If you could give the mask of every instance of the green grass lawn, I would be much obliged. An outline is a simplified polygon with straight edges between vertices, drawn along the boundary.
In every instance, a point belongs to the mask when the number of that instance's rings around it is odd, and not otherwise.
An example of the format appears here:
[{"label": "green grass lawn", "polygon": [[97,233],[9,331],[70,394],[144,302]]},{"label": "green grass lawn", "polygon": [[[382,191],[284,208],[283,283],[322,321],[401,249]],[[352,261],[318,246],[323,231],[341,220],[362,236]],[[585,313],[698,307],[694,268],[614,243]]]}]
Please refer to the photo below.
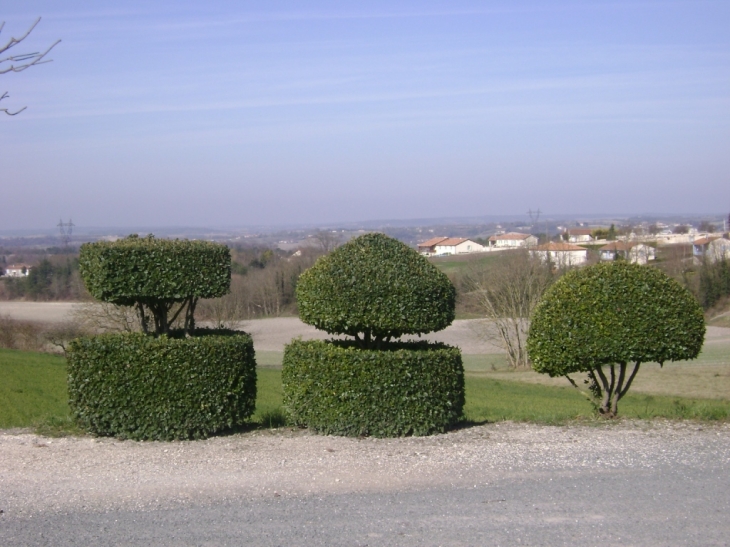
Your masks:
[{"label": "green grass lawn", "polygon": [[499,260],[500,252],[494,253],[478,253],[459,255],[450,255],[442,257],[430,257],[429,261],[446,274],[463,273],[474,267],[483,267],[492,262]]},{"label": "green grass lawn", "polygon": [[[65,358],[39,353],[0,349],[0,428],[25,427],[36,427],[39,432],[47,434],[74,432],[67,402]],[[577,419],[593,420],[594,416],[590,403],[572,388],[535,384],[486,377],[485,373],[469,370],[491,368],[488,360],[479,364],[466,360],[466,414],[467,422],[475,423],[508,420],[555,424]],[[630,394],[620,402],[619,411],[622,417],[644,419],[658,417],[674,419],[726,420],[730,415],[730,401],[713,399],[653,395],[641,393]],[[253,420],[265,427],[282,425],[281,352],[261,352],[256,355],[259,364],[257,408]]]},{"label": "green grass lawn", "polygon": [[0,428],[23,427],[33,426],[48,420],[69,418],[68,397],[66,378],[66,359],[59,356],[33,352],[0,349]]}]

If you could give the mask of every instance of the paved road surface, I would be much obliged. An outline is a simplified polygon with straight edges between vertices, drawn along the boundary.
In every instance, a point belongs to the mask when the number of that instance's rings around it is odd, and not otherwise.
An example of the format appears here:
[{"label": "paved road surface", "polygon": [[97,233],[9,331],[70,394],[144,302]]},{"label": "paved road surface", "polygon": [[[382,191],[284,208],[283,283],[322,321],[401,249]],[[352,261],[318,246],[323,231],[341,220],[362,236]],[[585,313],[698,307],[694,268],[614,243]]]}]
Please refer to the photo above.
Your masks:
[{"label": "paved road surface", "polygon": [[41,514],[25,519],[0,519],[0,544],[5,546],[146,545],[234,545],[285,546],[345,545],[349,546],[504,545],[728,545],[730,541],[730,470],[704,462],[708,467],[665,466],[643,471],[614,470],[607,472],[588,471],[556,475],[545,472],[522,478],[509,478],[475,488],[444,488],[422,491],[335,495],[295,498],[237,499],[208,506],[134,512]]},{"label": "paved road surface", "polygon": [[[40,498],[21,511],[22,499],[15,499],[18,483],[5,482],[10,502],[0,517],[0,546],[68,546],[75,545],[184,546],[191,545],[326,546],[607,545],[730,545],[730,440],[727,426],[701,428],[683,425],[647,429],[615,428],[551,428],[505,424],[425,439],[359,441],[324,437],[231,439],[240,448],[251,446],[318,448],[315,454],[324,454],[321,446],[336,446],[331,465],[355,455],[374,457],[370,450],[392,453],[398,462],[417,465],[413,447],[430,450],[435,457],[440,446],[451,457],[438,464],[444,474],[431,477],[427,486],[412,476],[412,486],[393,488],[386,479],[389,472],[394,482],[404,475],[391,466],[375,482],[377,488],[363,489],[354,484],[339,491],[324,487],[311,493],[225,488],[206,498],[179,497],[173,504],[162,495],[141,507],[128,503],[104,507],[105,498],[97,498],[98,505],[79,506],[62,501],[59,510]],[[154,459],[150,453],[168,454],[179,448],[188,458],[207,446],[214,452],[228,441],[218,439],[208,444],[132,443],[98,445],[128,467],[136,453],[140,461],[140,487],[150,479],[144,466]],[[157,463],[165,476],[164,487],[173,497],[182,495],[188,480],[169,471],[173,462]],[[83,475],[103,477],[104,461],[76,469]],[[64,478],[48,474],[47,495],[52,499]],[[44,485],[36,480],[44,471],[34,470],[25,490],[31,495]],[[37,449],[29,446],[27,450],[52,463],[53,448]],[[366,482],[374,477],[353,465],[353,479]],[[263,464],[283,471],[275,481],[283,482],[290,472],[275,463]],[[100,495],[109,483],[99,479],[90,495]],[[110,496],[127,491],[121,485],[108,490]],[[211,460],[210,466],[227,469],[222,460]],[[314,457],[301,471],[322,464]],[[0,470],[0,493],[3,489],[4,470]],[[89,441],[72,441],[87,448]],[[258,476],[271,475],[262,468]],[[489,436],[474,437],[481,430]]]}]

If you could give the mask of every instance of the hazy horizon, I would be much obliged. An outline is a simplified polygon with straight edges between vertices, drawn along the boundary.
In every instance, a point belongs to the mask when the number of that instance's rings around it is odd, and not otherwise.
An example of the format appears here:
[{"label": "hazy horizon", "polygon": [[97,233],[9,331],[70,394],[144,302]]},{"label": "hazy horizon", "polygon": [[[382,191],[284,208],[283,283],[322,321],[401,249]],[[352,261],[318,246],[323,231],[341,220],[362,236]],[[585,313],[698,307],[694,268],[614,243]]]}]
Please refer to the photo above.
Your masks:
[{"label": "hazy horizon", "polygon": [[4,152],[0,179],[0,231],[37,230],[71,218],[78,227],[312,226],[414,219],[527,216],[526,210],[539,208],[548,216],[609,216],[604,211],[623,211],[622,215],[715,215],[730,212],[730,3],[719,1],[590,1],[586,2],[486,1],[374,1],[362,6],[317,0],[306,2],[109,2],[30,0],[3,8],[0,45],[24,33],[38,15],[44,18],[27,40],[11,51],[15,54],[41,50],[61,38],[48,63],[17,74],[0,75],[1,108],[29,107],[15,118],[0,114],[0,146]]}]

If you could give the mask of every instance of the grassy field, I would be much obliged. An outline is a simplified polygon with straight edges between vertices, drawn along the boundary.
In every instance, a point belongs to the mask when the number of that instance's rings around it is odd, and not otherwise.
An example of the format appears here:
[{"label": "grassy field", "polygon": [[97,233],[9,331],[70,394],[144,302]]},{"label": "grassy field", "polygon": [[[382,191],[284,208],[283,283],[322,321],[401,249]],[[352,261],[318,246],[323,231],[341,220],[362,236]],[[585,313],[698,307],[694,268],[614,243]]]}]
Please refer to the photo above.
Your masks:
[{"label": "grassy field", "polygon": [[65,358],[49,354],[0,349],[0,428],[27,427],[50,421],[70,418],[68,406],[68,395],[66,385],[66,365]]},{"label": "grassy field", "polygon": [[501,252],[492,252],[490,253],[480,253],[457,255],[451,255],[440,257],[432,257],[428,259],[443,272],[447,274],[459,273],[467,271],[470,267],[479,266],[483,266],[499,259]]},{"label": "grassy field", "polygon": [[[552,379],[530,372],[509,372],[504,369],[504,357],[499,355],[465,356],[467,402],[465,412],[468,423],[480,423],[503,420],[526,421],[555,424],[577,419],[582,420],[595,419],[589,402],[563,379]],[[58,356],[13,350],[0,350],[0,428],[32,427],[42,434],[75,433],[67,403],[65,359]],[[710,391],[711,396],[697,396],[682,394],[663,395],[634,389],[620,404],[620,415],[629,418],[649,418],[658,417],[683,419],[724,420],[730,418],[730,402],[727,391],[723,393]],[[267,427],[282,425],[281,352],[259,352],[256,357],[259,365],[257,409],[252,421]],[[704,365],[676,365],[677,377],[668,382],[677,391],[691,393],[700,388],[688,386],[687,378],[691,371],[705,386],[719,382],[713,371],[720,370],[727,376],[730,372],[730,364],[712,365],[713,359],[723,359],[720,350],[703,353]],[[647,377],[647,384],[655,383],[651,369],[642,371]],[[666,366],[660,374],[665,377],[672,374],[671,364]]]}]

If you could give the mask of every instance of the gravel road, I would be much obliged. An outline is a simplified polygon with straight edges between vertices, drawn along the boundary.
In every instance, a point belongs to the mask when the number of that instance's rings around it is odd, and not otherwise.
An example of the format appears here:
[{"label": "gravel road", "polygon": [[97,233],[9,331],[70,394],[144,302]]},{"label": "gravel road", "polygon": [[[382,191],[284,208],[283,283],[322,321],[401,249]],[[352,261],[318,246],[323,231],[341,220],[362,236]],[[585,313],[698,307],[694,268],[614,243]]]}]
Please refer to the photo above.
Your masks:
[{"label": "gravel road", "polygon": [[392,439],[358,439],[318,436],[297,430],[246,433],[195,442],[148,443],[87,438],[48,439],[21,432],[0,432],[0,545],[485,545],[601,545],[727,545],[730,540],[730,425],[701,426],[693,423],[623,421],[609,425],[553,427],[506,423],[481,425],[431,437]]}]

